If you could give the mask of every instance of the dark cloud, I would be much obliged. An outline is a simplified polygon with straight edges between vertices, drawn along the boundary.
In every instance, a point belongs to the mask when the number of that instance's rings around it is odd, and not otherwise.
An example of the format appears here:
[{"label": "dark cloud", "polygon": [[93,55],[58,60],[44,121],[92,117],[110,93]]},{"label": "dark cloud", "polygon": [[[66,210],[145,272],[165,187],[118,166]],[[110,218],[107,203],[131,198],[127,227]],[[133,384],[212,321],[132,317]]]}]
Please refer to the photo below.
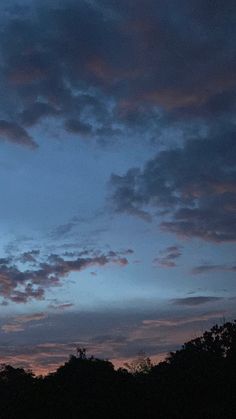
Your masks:
[{"label": "dark cloud", "polygon": [[177,6],[176,2],[165,3],[151,0],[147,2],[137,1],[134,8],[132,2],[119,2],[119,12],[124,20],[123,30],[136,42],[131,60],[135,61],[133,79],[128,81],[129,85],[128,95],[122,103],[122,107],[127,110],[127,115],[134,111],[141,111],[143,105],[161,106],[173,115],[185,117],[195,115],[206,117],[218,110],[214,103],[219,101],[220,96],[224,97],[235,84],[235,60],[231,54],[233,45],[231,35],[235,40],[234,19],[231,14],[235,11],[235,4],[230,1],[227,5],[209,1],[204,2],[195,0],[185,1]]},{"label": "dark cloud", "polygon": [[[9,300],[15,303],[19,304],[26,303],[31,300],[44,300],[45,290],[43,287],[30,283],[26,283],[26,286],[24,282],[29,281],[31,276],[29,272],[28,271],[28,275],[24,276],[24,273],[22,274],[20,283],[15,283],[12,289],[9,283],[7,288],[6,286],[5,288],[1,294],[4,298],[5,300]],[[22,288],[22,292],[17,289],[16,289],[19,285]],[[12,279],[11,278],[10,276],[8,282]],[[1,281],[1,276],[0,278],[0,283]]]},{"label": "dark cloud", "polygon": [[222,297],[206,296],[196,296],[198,297],[193,297],[179,298],[172,300],[173,304],[184,306],[196,306],[200,305],[219,301],[223,299]]},{"label": "dark cloud", "polygon": [[[35,124],[40,120],[49,116],[58,116],[66,120],[65,127],[71,133],[86,135],[91,131],[91,123],[80,120],[81,116],[88,120],[91,116],[94,122],[100,123],[96,128],[102,128],[104,122],[106,126],[107,110],[103,103],[102,96],[102,91],[106,86],[107,80],[112,77],[113,71],[107,64],[111,57],[106,57],[106,51],[115,56],[115,51],[112,52],[112,46],[118,50],[122,49],[122,37],[118,33],[114,19],[107,19],[104,25],[104,14],[96,8],[83,1],[78,4],[71,2],[58,5],[47,2],[41,7],[35,6],[34,12],[26,17],[19,16],[11,18],[4,25],[2,41],[0,46],[4,64],[3,78],[7,90],[12,101],[11,106],[5,107],[15,120],[27,127]],[[86,93],[91,86],[97,87],[101,92]],[[3,102],[10,102],[6,97]],[[42,25],[46,28],[42,32]]]},{"label": "dark cloud", "polygon": [[234,54],[236,5],[233,1],[221,2],[190,0],[183,1],[180,5],[173,1],[166,3],[160,0],[138,1],[134,5],[131,1],[109,2],[104,0],[99,2],[69,1],[34,3],[26,14],[16,7],[14,13],[5,14],[4,25],[2,25],[0,48],[2,60],[2,69],[1,80],[5,90],[1,100],[2,112],[15,123],[29,127],[46,117],[59,116],[65,123],[66,128],[70,133],[85,135],[94,132],[95,136],[109,137],[122,134],[121,126],[136,127],[143,133],[148,131],[151,136],[164,123],[160,117],[163,113],[168,116],[168,123],[179,118],[186,121],[195,117],[211,121],[214,117],[231,119],[235,111],[235,75],[236,63]]},{"label": "dark cloud", "polygon": [[27,126],[31,126],[39,122],[42,118],[59,115],[59,111],[57,109],[50,105],[46,103],[40,102],[35,102],[29,109],[25,109],[20,115],[21,120],[23,125]]},{"label": "dark cloud", "polygon": [[0,265],[7,265],[11,263],[12,262],[12,258],[8,257],[9,258],[0,258]]},{"label": "dark cloud", "polygon": [[120,254],[129,255],[133,254],[134,252],[134,250],[129,248],[124,250],[123,250],[119,252]]},{"label": "dark cloud", "polygon": [[90,124],[82,122],[83,121],[71,119],[66,121],[65,126],[66,130],[71,133],[76,134],[80,134],[84,136],[90,135],[92,132],[92,127]]},{"label": "dark cloud", "polygon": [[232,265],[220,264],[221,265],[213,264],[204,264],[206,265],[201,265],[193,268],[191,272],[193,275],[202,274],[210,272],[222,272],[220,271],[227,272],[236,272],[236,265]]},{"label": "dark cloud", "polygon": [[[68,276],[72,272],[79,272],[87,268],[90,268],[96,266],[101,267],[110,264],[115,264],[119,266],[124,266],[128,264],[127,258],[116,252],[110,252],[107,254],[103,254],[100,252],[95,252],[86,257],[76,257],[68,260],[59,255],[53,254],[47,258],[46,262],[36,261],[37,252],[33,250],[34,265],[34,269],[22,270],[15,265],[11,259],[9,264],[3,262],[0,266],[0,296],[4,298],[5,301],[10,300],[16,303],[25,303],[31,300],[41,300],[45,298],[45,291],[52,287],[60,286],[62,280]],[[29,260],[29,255],[32,256],[32,252],[27,252],[22,255],[26,255],[28,262],[32,262],[31,257]]]},{"label": "dark cloud", "polygon": [[33,250],[26,252],[22,253],[19,257],[19,261],[22,263],[36,263],[37,261],[38,256],[40,255],[40,251],[38,250]]},{"label": "dark cloud", "polygon": [[176,258],[177,259],[182,255],[181,246],[176,245],[170,246],[163,250],[159,252],[161,254],[153,260],[154,265],[160,266],[161,267],[172,268],[177,266],[176,262]]},{"label": "dark cloud", "polygon": [[0,120],[0,138],[16,144],[24,146],[32,149],[37,148],[37,144],[35,143],[31,137],[25,130],[25,129],[18,125],[17,123],[4,120]]},{"label": "dark cloud", "polygon": [[197,237],[216,242],[236,241],[236,220],[235,216],[236,200],[236,172],[235,168],[236,154],[236,143],[235,138],[236,132],[233,126],[227,129],[211,132],[204,138],[189,139],[183,146],[160,152],[156,157],[146,163],[143,169],[130,169],[124,176],[112,175],[111,180],[114,192],[112,198],[115,210],[119,212],[126,212],[143,217],[143,213],[147,217],[151,215],[151,210],[158,210],[160,214],[167,216],[161,224],[162,229],[187,237]]}]

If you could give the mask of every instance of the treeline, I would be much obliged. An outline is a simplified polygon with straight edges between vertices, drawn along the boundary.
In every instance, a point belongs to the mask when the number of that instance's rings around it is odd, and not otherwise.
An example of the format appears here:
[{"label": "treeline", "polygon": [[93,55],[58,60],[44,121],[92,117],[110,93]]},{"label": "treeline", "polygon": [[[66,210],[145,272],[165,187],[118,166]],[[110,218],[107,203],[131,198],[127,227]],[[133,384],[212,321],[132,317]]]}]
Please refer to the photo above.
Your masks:
[{"label": "treeline", "polygon": [[143,356],[124,368],[115,371],[111,362],[91,357],[87,357],[85,349],[78,349],[78,356],[71,356],[69,360],[55,372],[43,377],[37,377],[21,368],[14,368],[8,365],[2,365],[0,372],[0,419],[69,419],[112,418],[175,419],[236,419],[236,321],[228,322],[221,326],[216,325],[209,331],[205,332],[203,336],[185,343],[181,349],[173,353],[163,362],[154,366],[147,357]]}]

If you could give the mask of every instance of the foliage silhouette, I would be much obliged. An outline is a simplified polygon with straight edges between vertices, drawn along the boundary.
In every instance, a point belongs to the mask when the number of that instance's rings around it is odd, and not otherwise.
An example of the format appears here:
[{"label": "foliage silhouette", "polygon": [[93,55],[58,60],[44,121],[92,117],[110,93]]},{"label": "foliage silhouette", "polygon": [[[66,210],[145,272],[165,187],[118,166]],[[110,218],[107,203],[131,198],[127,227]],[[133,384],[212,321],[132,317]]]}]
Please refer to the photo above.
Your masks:
[{"label": "foliage silhouette", "polygon": [[163,363],[153,366],[144,353],[133,363],[127,365],[128,369],[122,368],[115,370],[111,362],[87,356],[85,348],[77,348],[77,356],[72,355],[66,363],[58,368],[54,373],[49,374],[45,377],[34,377],[33,372],[3,364],[0,369],[0,419],[37,419],[41,418],[60,419],[124,418],[171,419],[232,419],[236,417],[236,322],[228,322],[220,326],[217,325],[199,337],[184,344],[181,349],[171,353]]},{"label": "foliage silhouette", "polygon": [[124,365],[125,368],[132,374],[136,375],[141,374],[145,374],[149,373],[153,365],[150,358],[146,356],[145,352],[141,351],[140,353],[139,351],[138,357],[129,363],[126,362]]}]

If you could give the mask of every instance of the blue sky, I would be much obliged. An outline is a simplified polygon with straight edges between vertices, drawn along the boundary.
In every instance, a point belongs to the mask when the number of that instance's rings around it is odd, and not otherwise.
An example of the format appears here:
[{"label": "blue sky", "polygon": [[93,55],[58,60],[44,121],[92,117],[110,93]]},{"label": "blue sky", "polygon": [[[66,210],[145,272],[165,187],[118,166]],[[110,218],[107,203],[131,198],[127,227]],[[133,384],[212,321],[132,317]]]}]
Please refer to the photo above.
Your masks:
[{"label": "blue sky", "polygon": [[201,1],[164,2],[151,0],[105,1],[52,1],[1,2],[0,81],[0,180],[1,194],[0,217],[0,356],[2,361],[31,368],[44,373],[53,369],[82,343],[94,355],[111,358],[118,366],[143,350],[157,361],[184,342],[217,322],[235,318],[236,167],[235,126],[235,2]]}]

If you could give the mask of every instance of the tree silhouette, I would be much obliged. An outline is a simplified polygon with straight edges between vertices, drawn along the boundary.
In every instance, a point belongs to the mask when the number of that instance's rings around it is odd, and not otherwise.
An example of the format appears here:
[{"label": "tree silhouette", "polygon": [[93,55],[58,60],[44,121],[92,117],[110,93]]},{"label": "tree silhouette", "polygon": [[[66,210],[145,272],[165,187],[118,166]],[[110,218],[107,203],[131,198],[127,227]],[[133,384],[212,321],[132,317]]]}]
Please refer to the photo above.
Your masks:
[{"label": "tree silhouette", "polygon": [[134,375],[137,374],[148,374],[153,366],[153,365],[150,358],[147,356],[146,355],[144,351],[140,351],[138,354],[137,358],[132,361],[129,363],[124,363],[125,368],[132,374]]},{"label": "tree silhouette", "polygon": [[77,347],[76,349],[77,357],[81,359],[86,359],[87,357],[86,352],[86,348]]},{"label": "tree silhouette", "polygon": [[122,368],[115,370],[111,362],[87,356],[85,348],[78,347],[75,355],[71,355],[69,359],[53,373],[49,374],[45,377],[35,377],[32,372],[6,365],[0,365],[0,419],[63,419],[93,419],[97,418],[128,419],[132,418],[161,419],[235,419],[236,415],[236,322],[227,322],[221,326],[215,325],[210,331],[206,331],[203,335],[184,344],[181,349],[171,353],[164,362],[157,365],[152,365],[150,359],[142,351],[135,360],[126,364],[126,369]]},{"label": "tree silhouette", "polygon": [[216,325],[212,327],[210,331],[203,332],[203,336],[196,338],[188,342],[183,345],[181,350],[171,353],[169,357],[167,358],[167,362],[171,363],[176,362],[179,357],[184,357],[186,360],[189,355],[194,356],[206,355],[212,359],[217,360],[230,358],[234,358],[236,354],[236,321],[232,322],[227,322],[220,326]]}]

